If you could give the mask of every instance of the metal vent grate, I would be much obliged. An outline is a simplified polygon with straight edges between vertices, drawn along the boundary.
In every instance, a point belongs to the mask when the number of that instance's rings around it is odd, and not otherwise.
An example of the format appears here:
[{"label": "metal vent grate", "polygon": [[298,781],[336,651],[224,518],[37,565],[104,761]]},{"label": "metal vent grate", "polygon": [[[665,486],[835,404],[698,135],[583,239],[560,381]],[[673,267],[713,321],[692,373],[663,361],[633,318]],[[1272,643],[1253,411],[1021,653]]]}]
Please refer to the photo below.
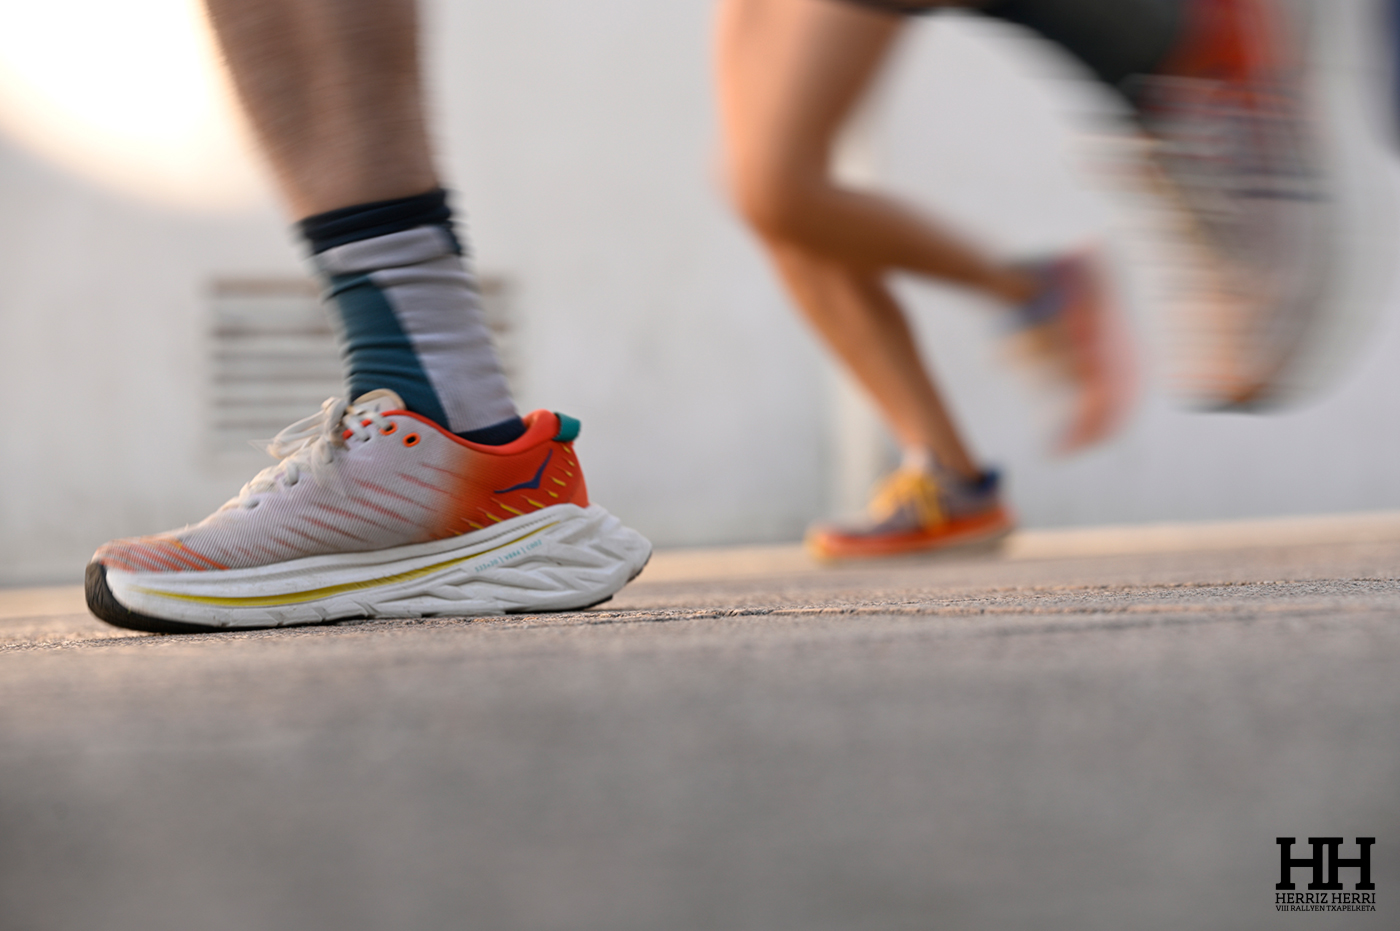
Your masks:
[{"label": "metal vent grate", "polygon": [[[314,281],[300,278],[233,278],[214,281],[211,292],[209,416],[206,421],[212,451],[223,453],[250,451],[247,441],[269,438],[294,421],[317,412],[322,401],[344,391],[340,359],[333,330]],[[515,357],[508,290],[500,277],[479,278],[483,310],[497,344],[508,378],[516,375]]]}]

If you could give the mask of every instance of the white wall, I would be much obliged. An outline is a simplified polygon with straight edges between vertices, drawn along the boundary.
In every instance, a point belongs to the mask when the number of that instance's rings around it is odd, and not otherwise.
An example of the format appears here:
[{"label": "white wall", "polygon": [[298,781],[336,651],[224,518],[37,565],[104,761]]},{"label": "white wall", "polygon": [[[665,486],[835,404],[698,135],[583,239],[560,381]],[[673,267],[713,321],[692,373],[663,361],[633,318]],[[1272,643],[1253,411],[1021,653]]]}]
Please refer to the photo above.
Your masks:
[{"label": "white wall", "polygon": [[[850,495],[851,469],[837,471],[833,443],[863,433],[837,398],[832,372],[788,308],[756,250],[718,197],[707,0],[535,0],[527,4],[461,0],[433,5],[430,30],[435,98],[447,172],[460,192],[481,268],[513,281],[525,363],[521,401],[578,415],[586,425],[581,444],[594,497],[663,544],[796,539],[806,522]],[[72,175],[0,136],[0,391],[12,402],[0,456],[0,584],[77,579],[92,548],[114,535],[154,531],[199,518],[236,490],[257,462],[219,464],[202,450],[206,284],[218,276],[296,273],[297,252],[266,192],[237,212],[210,213],[156,205]],[[1071,463],[1048,462],[1026,393],[996,361],[987,308],[925,285],[903,284],[934,360],[979,451],[1009,468],[1017,507],[1032,526],[1400,507],[1400,442],[1393,427],[1400,328],[1378,327],[1349,375],[1313,404],[1277,417],[1203,416],[1175,410],[1152,379],[1138,419],[1120,441]],[[870,126],[878,176],[1010,254],[1105,238],[1135,312],[1149,322],[1155,305],[1152,245],[1133,228],[1130,200],[1092,187],[1070,114],[1104,104],[1094,93],[1032,77],[1054,63],[1012,58],[1014,43],[967,24],[920,25]]]}]

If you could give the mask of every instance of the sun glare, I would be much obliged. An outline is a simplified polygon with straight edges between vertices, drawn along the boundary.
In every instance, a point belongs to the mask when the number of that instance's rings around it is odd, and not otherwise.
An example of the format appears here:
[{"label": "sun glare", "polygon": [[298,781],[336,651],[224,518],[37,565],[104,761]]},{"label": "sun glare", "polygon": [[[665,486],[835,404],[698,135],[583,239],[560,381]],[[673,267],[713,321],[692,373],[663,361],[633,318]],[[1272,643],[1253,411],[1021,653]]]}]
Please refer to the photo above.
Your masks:
[{"label": "sun glare", "polygon": [[237,209],[258,197],[263,185],[242,120],[218,61],[213,38],[198,0],[3,0],[0,4],[0,131],[33,153],[101,185],[146,199],[195,209]]}]

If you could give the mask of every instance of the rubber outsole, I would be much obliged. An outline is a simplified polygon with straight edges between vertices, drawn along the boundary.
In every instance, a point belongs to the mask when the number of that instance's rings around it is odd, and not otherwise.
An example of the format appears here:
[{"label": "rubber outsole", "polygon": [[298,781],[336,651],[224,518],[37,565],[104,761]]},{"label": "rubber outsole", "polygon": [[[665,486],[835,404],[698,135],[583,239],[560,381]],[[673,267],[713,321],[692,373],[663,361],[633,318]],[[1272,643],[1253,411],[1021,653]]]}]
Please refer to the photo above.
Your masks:
[{"label": "rubber outsole", "polygon": [[113,595],[107,583],[105,566],[96,562],[88,564],[85,575],[85,592],[88,608],[95,616],[107,623],[121,628],[144,632],[166,634],[180,634],[230,632],[300,626],[325,626],[347,620],[360,620],[364,618],[342,618],[328,621],[232,628],[214,625],[206,625],[156,618],[129,610]]},{"label": "rubber outsole", "polygon": [[[92,614],[107,623],[120,628],[149,633],[168,634],[193,634],[224,633],[308,626],[329,626],[349,621],[367,620],[363,616],[297,623],[231,627],[198,624],[157,618],[131,611],[123,605],[112,593],[106,579],[106,567],[100,563],[88,563],[85,575],[85,594],[88,607]],[[587,610],[611,600],[615,595],[611,594],[587,605],[561,610],[569,612]],[[643,564],[626,580],[628,585],[639,576],[651,559],[649,554]],[[562,612],[532,611],[522,609],[511,613],[525,614]]]},{"label": "rubber outsole", "polygon": [[872,560],[921,559],[943,555],[966,554],[982,551],[993,551],[1014,531],[1016,524],[1014,517],[999,508],[998,520],[972,525],[950,535],[920,538],[918,534],[908,534],[902,539],[886,539],[878,541],[834,539],[818,531],[810,534],[805,542],[806,550],[818,561],[830,564]]}]

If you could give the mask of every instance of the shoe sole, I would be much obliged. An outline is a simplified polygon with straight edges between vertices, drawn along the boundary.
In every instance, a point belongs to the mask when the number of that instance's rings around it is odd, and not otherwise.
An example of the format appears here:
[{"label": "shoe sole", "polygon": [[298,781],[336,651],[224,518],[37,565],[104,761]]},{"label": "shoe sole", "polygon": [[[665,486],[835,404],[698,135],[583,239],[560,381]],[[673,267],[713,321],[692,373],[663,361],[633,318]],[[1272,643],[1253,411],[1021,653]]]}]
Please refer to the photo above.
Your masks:
[{"label": "shoe sole", "polygon": [[87,566],[86,601],[93,614],[116,627],[159,633],[193,633],[325,624],[351,619],[474,616],[580,610],[606,601],[641,572],[651,555],[651,543],[599,506],[555,505],[472,533],[444,540],[369,552],[316,556],[256,568],[201,572],[129,572],[94,562]]},{"label": "shoe sole", "polygon": [[995,549],[998,544],[1015,529],[1015,520],[1006,508],[998,508],[994,513],[981,518],[963,521],[937,533],[915,532],[872,539],[843,538],[818,533],[807,537],[806,548],[811,555],[824,562],[837,562],[892,558]]}]

